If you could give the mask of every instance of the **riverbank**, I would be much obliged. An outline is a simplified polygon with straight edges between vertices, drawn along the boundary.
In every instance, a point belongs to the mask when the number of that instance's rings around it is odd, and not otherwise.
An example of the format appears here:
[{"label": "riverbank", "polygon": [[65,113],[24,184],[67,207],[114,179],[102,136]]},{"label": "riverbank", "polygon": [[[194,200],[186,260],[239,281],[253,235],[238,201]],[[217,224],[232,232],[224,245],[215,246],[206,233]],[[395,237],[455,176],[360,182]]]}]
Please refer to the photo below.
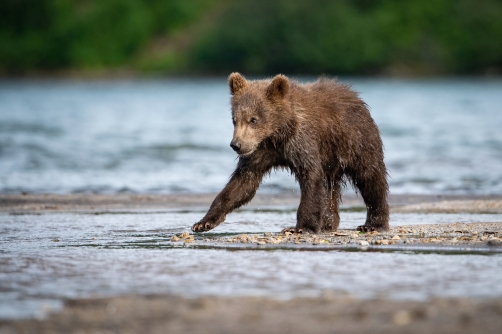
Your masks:
[{"label": "riverbank", "polygon": [[[393,224],[391,216],[391,230],[384,232],[361,233],[349,228],[341,228],[336,232],[320,234],[301,234],[285,232],[275,233],[264,231],[260,233],[246,234],[228,233],[223,236],[219,235],[185,232],[171,235],[170,240],[172,245],[177,246],[231,247],[246,248],[259,246],[300,248],[305,247],[377,247],[386,246],[412,248],[424,246],[464,248],[474,247],[478,249],[502,250],[502,222],[482,221],[446,223],[436,223],[430,220],[425,224],[409,224],[402,226]],[[131,195],[127,194],[107,195],[85,194],[26,194],[24,195],[0,195],[0,212],[8,212],[12,214],[67,213],[92,213],[97,214],[120,213],[159,213],[183,210],[196,210],[204,212],[216,194],[148,195]],[[389,198],[392,214],[399,214],[481,214],[477,219],[483,219],[483,213],[492,214],[502,214],[502,196],[442,196],[420,195],[394,195]],[[263,212],[270,211],[294,211],[299,204],[299,195],[292,193],[283,194],[258,194],[245,209]],[[366,210],[360,197],[353,195],[345,195],[340,211],[359,212]]]},{"label": "riverbank", "polygon": [[382,232],[361,233],[352,229],[340,229],[336,232],[319,234],[306,234],[285,232],[277,233],[268,232],[257,234],[245,234],[206,238],[203,234],[192,234],[185,232],[174,236],[170,239],[174,244],[195,247],[199,246],[248,248],[260,246],[272,248],[284,247],[293,248],[315,247],[324,248],[351,248],[355,247],[364,248],[389,248],[420,249],[426,246],[436,248],[454,248],[470,251],[497,251],[502,252],[502,222],[489,223],[484,221],[475,223],[427,224],[390,227],[390,231]]},{"label": "riverbank", "polygon": [[60,312],[44,314],[40,313],[38,319],[30,319],[0,322],[0,332],[7,334],[30,333],[231,333],[369,333],[498,333],[502,325],[502,299],[481,300],[465,299],[435,299],[427,302],[411,301],[396,301],[380,299],[368,300],[355,299],[343,294],[327,292],[316,298],[296,298],[284,301],[266,298],[248,297],[225,298],[219,297],[205,297],[192,299],[170,295],[123,296],[110,298],[99,298],[67,300],[64,307]]},{"label": "riverbank", "polygon": [[[169,195],[147,194],[19,194],[7,195],[0,195],[0,212],[77,212],[110,211],[155,210],[190,208],[198,207],[207,209],[217,194],[173,194]],[[472,213],[502,213],[502,195],[428,195],[401,194],[388,196],[392,212],[421,213],[451,213],[455,212]],[[278,206],[297,207],[300,200],[299,194],[292,192],[285,192],[280,194],[257,194],[246,207],[251,208]],[[342,209],[359,208],[364,210],[364,203],[359,195],[348,194],[343,197]]]}]

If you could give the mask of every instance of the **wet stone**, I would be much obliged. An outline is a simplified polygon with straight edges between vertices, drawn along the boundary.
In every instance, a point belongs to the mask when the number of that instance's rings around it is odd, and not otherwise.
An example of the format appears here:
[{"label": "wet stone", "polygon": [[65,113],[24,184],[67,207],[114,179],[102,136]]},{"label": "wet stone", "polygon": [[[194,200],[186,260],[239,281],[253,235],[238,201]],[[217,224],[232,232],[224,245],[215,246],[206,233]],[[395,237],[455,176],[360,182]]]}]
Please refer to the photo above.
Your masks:
[{"label": "wet stone", "polygon": [[468,223],[455,226],[449,225],[438,225],[430,226],[418,225],[414,228],[402,227],[391,227],[390,231],[378,233],[379,232],[358,233],[354,230],[344,230],[323,234],[303,234],[286,231],[280,233],[266,232],[258,234],[245,234],[207,238],[203,240],[197,240],[187,232],[171,238],[172,241],[199,242],[210,242],[224,244],[234,243],[263,244],[275,245],[280,244],[293,244],[297,245],[306,244],[315,246],[332,245],[356,245],[361,246],[366,244],[377,245],[433,244],[435,247],[459,245],[475,245],[489,247],[488,241],[494,240],[490,245],[498,245],[500,232],[499,226],[493,225],[486,227],[486,223]]},{"label": "wet stone", "polygon": [[502,247],[502,240],[498,239],[492,239],[487,242],[488,246],[493,247]]},{"label": "wet stone", "polygon": [[409,311],[406,311],[402,310],[404,311],[399,311],[394,314],[392,318],[393,323],[398,326],[403,326],[408,324],[413,320]]},{"label": "wet stone", "polygon": [[246,234],[242,234],[237,237],[241,242],[247,242],[249,238],[250,237]]}]

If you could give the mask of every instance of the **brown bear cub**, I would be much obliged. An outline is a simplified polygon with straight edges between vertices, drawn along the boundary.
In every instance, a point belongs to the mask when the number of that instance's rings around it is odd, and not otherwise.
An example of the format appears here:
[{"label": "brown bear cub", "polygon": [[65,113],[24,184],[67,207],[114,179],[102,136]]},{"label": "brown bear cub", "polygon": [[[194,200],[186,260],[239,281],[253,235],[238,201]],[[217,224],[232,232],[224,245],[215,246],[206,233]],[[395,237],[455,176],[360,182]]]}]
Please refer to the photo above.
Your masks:
[{"label": "brown bear cub", "polygon": [[252,200],[264,176],[275,168],[290,170],[300,184],[301,199],[297,214],[297,224],[293,231],[314,233],[335,231],[340,224],[339,205],[341,198],[341,188],[347,179],[361,193],[367,208],[367,218],[365,224],[357,228],[361,231],[381,231],[389,229],[389,218],[387,172],[384,162],[383,146],[378,129],[368,110],[367,106],[349,86],[324,78],[312,83],[303,84],[290,80],[285,75],[278,75],[270,80],[247,81],[240,73],[231,73],[228,81],[232,97],[231,102],[234,133],[230,146],[239,154],[239,160],[237,166],[225,188],[217,195],[206,215],[191,228],[195,233],[213,229],[224,221],[227,214]]}]

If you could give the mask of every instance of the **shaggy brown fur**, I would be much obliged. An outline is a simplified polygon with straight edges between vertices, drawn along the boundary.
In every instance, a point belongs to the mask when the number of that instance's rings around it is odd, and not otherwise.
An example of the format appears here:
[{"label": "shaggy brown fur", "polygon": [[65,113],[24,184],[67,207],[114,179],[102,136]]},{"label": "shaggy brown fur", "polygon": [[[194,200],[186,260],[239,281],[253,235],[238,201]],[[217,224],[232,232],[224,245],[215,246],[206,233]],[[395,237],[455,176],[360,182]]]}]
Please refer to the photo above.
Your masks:
[{"label": "shaggy brown fur", "polygon": [[315,233],[336,230],[340,221],[338,208],[341,197],[341,188],[347,178],[361,194],[367,207],[367,218],[365,224],[357,228],[362,231],[388,230],[389,210],[387,201],[388,187],[386,178],[387,173],[383,158],[383,147],[378,128],[371,117],[366,105],[349,86],[324,78],[302,85],[280,74],[270,80],[248,81],[238,73],[232,73],[229,77],[234,135],[230,146],[239,154],[238,165],[229,182],[213,202],[208,212],[201,221],[193,225],[192,230],[196,232],[208,231],[222,223],[229,212],[251,201],[264,175],[276,167],[290,170],[300,184],[301,200],[297,214],[297,224],[295,230]]}]

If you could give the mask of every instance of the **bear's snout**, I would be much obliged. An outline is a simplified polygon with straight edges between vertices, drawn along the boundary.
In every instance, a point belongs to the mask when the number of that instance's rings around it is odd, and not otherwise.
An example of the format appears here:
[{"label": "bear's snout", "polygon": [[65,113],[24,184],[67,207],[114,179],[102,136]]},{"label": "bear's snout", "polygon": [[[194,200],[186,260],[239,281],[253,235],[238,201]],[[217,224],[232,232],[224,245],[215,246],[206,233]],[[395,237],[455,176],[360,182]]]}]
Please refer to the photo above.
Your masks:
[{"label": "bear's snout", "polygon": [[241,144],[237,142],[232,141],[230,144],[231,148],[236,152],[238,153],[239,152],[241,148]]}]

